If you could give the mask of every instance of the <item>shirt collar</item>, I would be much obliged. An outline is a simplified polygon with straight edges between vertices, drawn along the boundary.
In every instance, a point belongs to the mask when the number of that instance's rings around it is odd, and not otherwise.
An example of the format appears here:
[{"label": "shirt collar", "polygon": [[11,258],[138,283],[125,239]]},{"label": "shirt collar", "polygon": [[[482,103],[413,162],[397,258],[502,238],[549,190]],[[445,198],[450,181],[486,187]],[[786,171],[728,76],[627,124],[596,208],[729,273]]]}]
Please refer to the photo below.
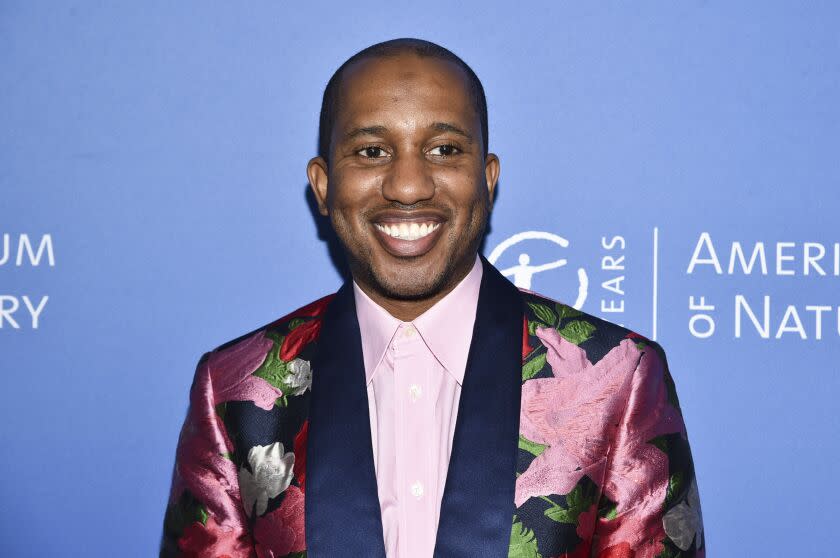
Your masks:
[{"label": "shirt collar", "polygon": [[[475,262],[469,273],[442,299],[410,323],[414,326],[433,355],[460,385],[463,381],[474,324],[483,269],[480,259],[477,254]],[[378,366],[398,329],[404,322],[396,318],[375,302],[353,281],[353,286],[357,317],[360,329],[366,378],[366,383],[370,383]]]}]

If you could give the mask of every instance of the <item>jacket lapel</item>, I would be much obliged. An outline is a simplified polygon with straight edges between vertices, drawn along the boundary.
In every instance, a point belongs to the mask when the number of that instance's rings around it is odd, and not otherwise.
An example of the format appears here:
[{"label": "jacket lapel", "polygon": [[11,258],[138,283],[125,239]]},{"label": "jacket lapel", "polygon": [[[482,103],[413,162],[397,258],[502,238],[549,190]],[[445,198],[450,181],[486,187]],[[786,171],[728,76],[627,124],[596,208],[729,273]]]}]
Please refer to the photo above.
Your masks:
[{"label": "jacket lapel", "polygon": [[[434,556],[444,558],[507,556],[513,515],[520,405],[523,302],[519,291],[482,256],[483,273],[474,328],[461,394],[452,450],[443,497]],[[343,556],[386,557],[373,456],[361,340],[351,282],[347,281],[327,308],[312,365],[313,377],[309,418],[305,504],[305,534],[309,558]]]},{"label": "jacket lapel", "polygon": [[460,399],[452,450],[442,503],[434,556],[439,558],[480,557],[506,557],[508,553],[512,521],[515,510],[514,502],[520,407],[523,300],[518,290],[482,256],[483,272],[475,323]]},{"label": "jacket lapel", "polygon": [[313,379],[309,417],[305,503],[305,532],[308,557],[315,558],[342,556],[385,557],[384,539],[374,466],[361,340],[351,282],[347,281],[339,290],[326,311],[316,353],[312,363]]}]

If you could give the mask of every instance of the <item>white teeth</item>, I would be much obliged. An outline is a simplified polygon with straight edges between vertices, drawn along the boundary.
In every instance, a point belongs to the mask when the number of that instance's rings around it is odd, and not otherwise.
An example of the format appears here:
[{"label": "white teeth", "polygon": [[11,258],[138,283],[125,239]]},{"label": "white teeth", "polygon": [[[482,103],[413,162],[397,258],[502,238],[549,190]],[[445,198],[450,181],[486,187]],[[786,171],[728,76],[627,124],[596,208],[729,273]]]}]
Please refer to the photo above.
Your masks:
[{"label": "white teeth", "polygon": [[412,241],[417,240],[426,236],[437,229],[441,225],[438,223],[427,223],[419,224],[415,222],[413,223],[402,223],[389,225],[385,224],[375,224],[376,228],[385,233],[395,238]]}]

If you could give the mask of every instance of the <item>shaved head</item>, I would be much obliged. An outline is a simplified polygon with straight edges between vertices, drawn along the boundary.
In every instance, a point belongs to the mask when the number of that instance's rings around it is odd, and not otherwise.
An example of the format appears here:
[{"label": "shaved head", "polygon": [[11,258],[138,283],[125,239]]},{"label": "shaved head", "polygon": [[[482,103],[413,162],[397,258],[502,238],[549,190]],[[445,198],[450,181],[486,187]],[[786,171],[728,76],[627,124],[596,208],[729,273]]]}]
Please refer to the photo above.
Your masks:
[{"label": "shaved head", "polygon": [[474,71],[459,57],[444,47],[425,40],[413,38],[399,38],[375,44],[356,53],[343,63],[331,77],[324,91],[320,115],[318,153],[326,162],[330,163],[330,153],[336,116],[341,106],[340,92],[345,72],[356,63],[364,60],[395,57],[402,54],[413,54],[422,58],[433,58],[450,62],[463,71],[467,79],[470,94],[476,114],[480,121],[484,157],[488,152],[488,128],[487,105],[483,86]]}]

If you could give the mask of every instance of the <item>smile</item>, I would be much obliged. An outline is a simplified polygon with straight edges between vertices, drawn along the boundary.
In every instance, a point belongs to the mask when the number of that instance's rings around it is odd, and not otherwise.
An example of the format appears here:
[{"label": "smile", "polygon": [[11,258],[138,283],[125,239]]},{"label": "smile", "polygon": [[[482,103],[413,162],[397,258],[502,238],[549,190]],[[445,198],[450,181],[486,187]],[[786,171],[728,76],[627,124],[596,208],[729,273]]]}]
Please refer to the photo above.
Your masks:
[{"label": "smile", "polygon": [[385,224],[374,223],[374,227],[393,238],[410,241],[415,241],[428,236],[440,227],[440,223],[435,223],[431,222],[425,223],[421,223],[411,222],[413,223]]},{"label": "smile", "polygon": [[386,252],[397,258],[411,258],[423,256],[432,250],[438,243],[445,229],[442,225],[447,222],[437,215],[421,215],[411,216],[403,214],[390,213],[382,215],[371,223],[377,239]]}]

